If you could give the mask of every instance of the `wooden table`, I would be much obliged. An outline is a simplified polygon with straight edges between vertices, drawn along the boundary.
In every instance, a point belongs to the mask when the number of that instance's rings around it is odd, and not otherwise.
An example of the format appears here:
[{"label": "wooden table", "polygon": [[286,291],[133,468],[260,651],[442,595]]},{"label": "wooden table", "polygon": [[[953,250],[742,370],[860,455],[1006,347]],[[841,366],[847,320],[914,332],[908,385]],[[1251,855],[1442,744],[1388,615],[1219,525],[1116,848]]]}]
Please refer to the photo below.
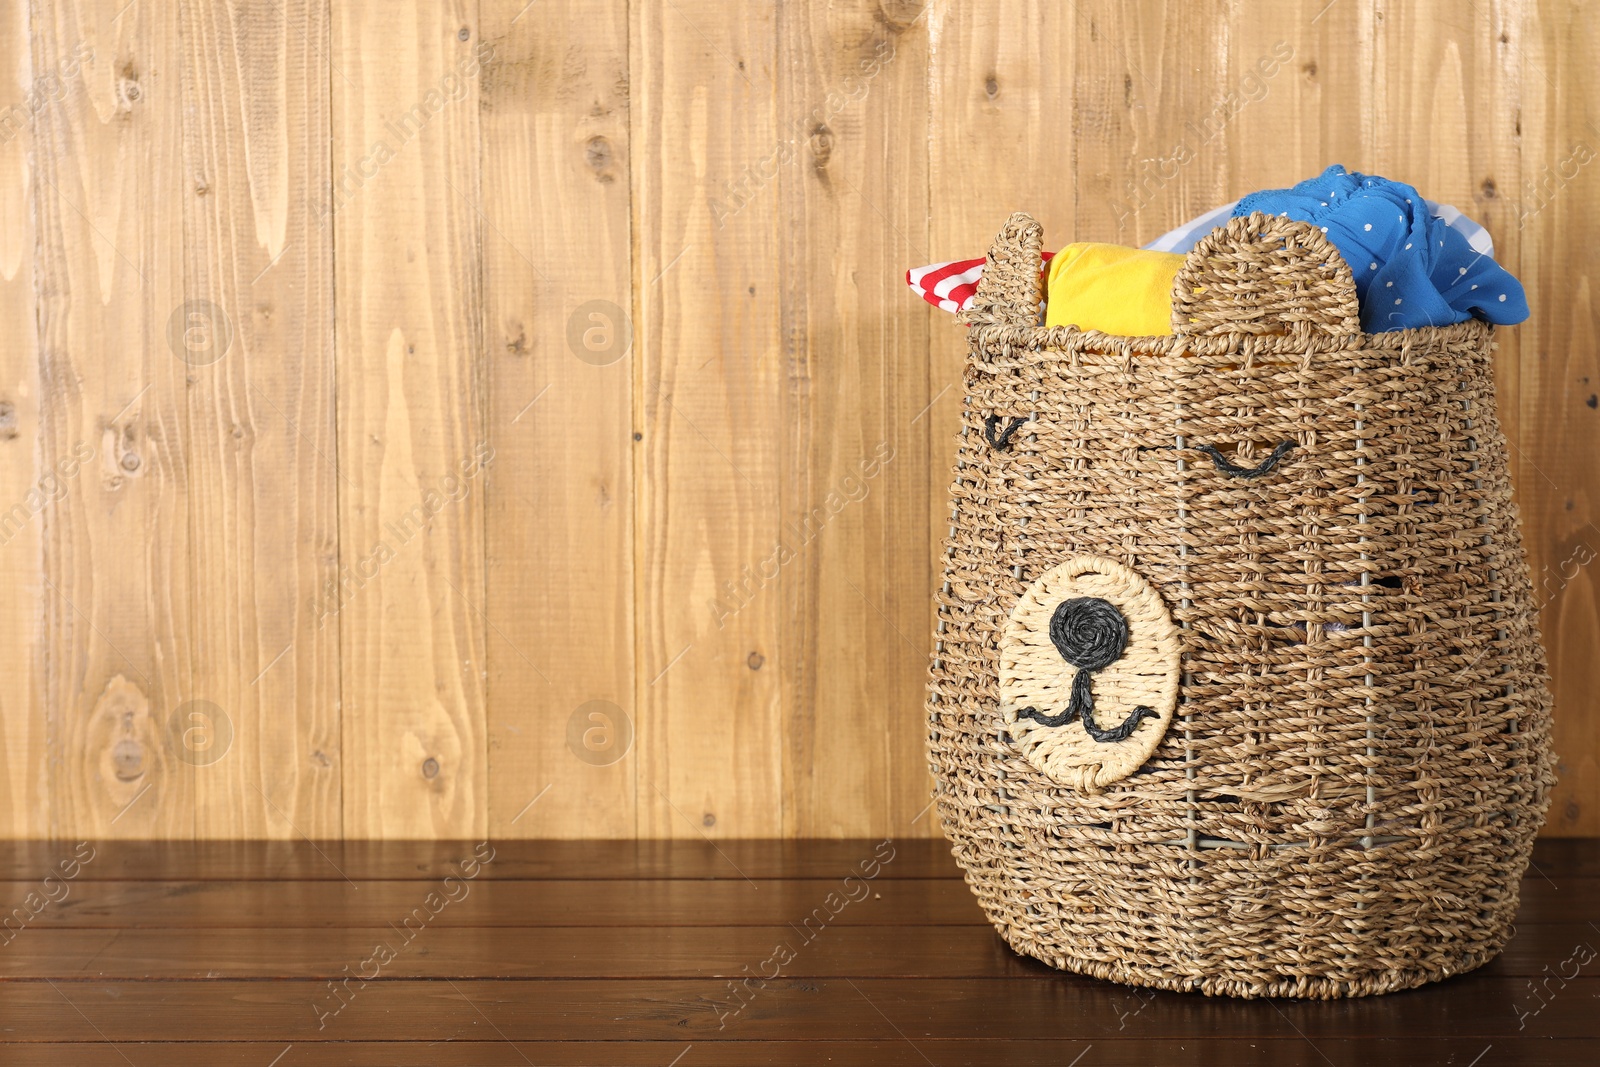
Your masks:
[{"label": "wooden table", "polygon": [[1477,972],[1418,991],[1348,1002],[1238,1001],[1144,991],[1061,974],[1011,953],[985,923],[941,841],[889,842],[645,842],[73,844],[29,841],[0,849],[0,903],[11,915],[0,937],[0,1062],[9,1067],[399,1065],[641,1064],[683,1067],[774,1064],[1236,1065],[1240,1066],[1600,1064],[1600,841],[1541,841],[1524,888],[1518,935],[1501,958]]}]

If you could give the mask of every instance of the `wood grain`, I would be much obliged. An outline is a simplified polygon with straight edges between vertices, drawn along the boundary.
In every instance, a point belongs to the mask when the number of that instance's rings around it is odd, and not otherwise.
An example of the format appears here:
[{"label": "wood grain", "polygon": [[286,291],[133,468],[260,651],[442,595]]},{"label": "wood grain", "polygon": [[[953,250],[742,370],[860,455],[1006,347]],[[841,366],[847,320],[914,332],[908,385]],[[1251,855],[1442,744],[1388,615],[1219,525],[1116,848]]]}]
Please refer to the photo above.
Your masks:
[{"label": "wood grain", "polygon": [[15,3],[0,9],[0,217],[9,221],[0,235],[0,583],[9,592],[0,605],[0,675],[8,680],[0,695],[0,837],[21,837],[47,824],[49,810],[45,771],[47,752],[41,688],[45,684],[41,618],[44,590],[40,567],[42,512],[57,493],[55,479],[44,480],[39,464],[41,399],[35,311],[35,236],[32,207],[33,128],[37,109],[46,93],[59,90],[60,81],[35,80],[29,36],[29,7]]},{"label": "wood grain", "polygon": [[[377,953],[386,979],[572,979],[711,978],[739,974],[782,951],[794,957],[782,969],[788,979],[855,978],[963,978],[979,981],[1058,976],[1048,965],[1013,953],[987,924],[924,927],[910,936],[902,926],[850,925],[835,928],[822,895],[784,924],[674,927],[585,925],[530,928],[475,925],[434,926],[430,913],[439,908],[478,909],[481,905],[469,887],[455,889],[459,903],[432,904],[422,892],[377,926],[183,929],[28,929],[0,958],[0,975],[10,981],[51,977],[146,980],[235,979],[335,979]],[[1538,978],[1562,970],[1569,981],[1580,961],[1594,958],[1594,930],[1586,923],[1521,925],[1515,943],[1473,976]],[[601,924],[609,917],[586,909],[576,913]]]},{"label": "wood grain", "polygon": [[[1103,111],[1083,112],[1085,103],[1074,91],[1074,79],[1060,71],[1059,57],[1074,55],[1076,36],[1095,20],[1093,7],[1008,0],[985,10],[969,4],[932,5],[928,17],[930,41],[929,106],[928,157],[930,262],[984,254],[1011,211],[1026,210],[1041,222],[1050,249],[1076,239],[1076,144],[1107,119]],[[950,483],[957,445],[966,346],[964,332],[947,316],[935,315],[931,324],[925,411],[918,420],[930,439],[930,458],[925,476],[929,505],[925,527],[932,561],[942,561],[942,541],[950,527]],[[1026,36],[1007,31],[1006,26],[1029,26]],[[1005,160],[1006,166],[974,165],[986,159]]]},{"label": "wood grain", "polygon": [[[1229,200],[1228,127],[1241,97],[1229,65],[1229,42],[1236,24],[1221,0],[1193,3],[1147,0],[1141,3],[1078,8],[1074,46],[1073,89],[1081,119],[1074,163],[1075,225],[1070,240],[1142,245],[1183,221]],[[1066,242],[1063,235],[1049,247]]]},{"label": "wood grain", "polygon": [[927,832],[925,812],[932,788],[920,761],[926,729],[917,693],[925,676],[932,617],[925,579],[932,566],[923,518],[930,509],[926,409],[928,316],[902,298],[904,265],[928,259],[926,204],[926,8],[921,4],[868,2],[784,7],[777,66],[780,134],[792,144],[793,158],[781,161],[773,193],[747,210],[776,211],[784,276],[772,299],[780,306],[784,388],[779,435],[783,448],[780,544],[793,553],[775,580],[785,626],[776,665],[783,682],[785,832],[805,837]]},{"label": "wood grain", "polygon": [[[68,929],[181,928],[191,929],[380,926],[407,912],[427,892],[416,884],[427,879],[376,879],[367,871],[354,871],[360,882],[335,876],[319,880],[281,879],[268,884],[249,880],[79,879],[62,905],[46,909],[32,920],[32,926]],[[519,878],[516,873],[475,879],[473,908],[447,910],[436,919],[439,925],[531,928],[596,924],[618,927],[769,925],[784,916],[805,916],[838,887],[843,878],[739,878],[733,868],[723,867],[724,878]],[[834,924],[896,926],[984,925],[988,924],[967,886],[952,872],[942,877],[874,878],[871,892],[834,916]],[[1600,923],[1600,878],[1581,877],[1547,881],[1536,873],[1522,887],[1518,925]],[[0,901],[22,901],[35,886],[31,881],[0,881]],[[591,858],[605,851],[591,843]],[[585,873],[606,864],[585,864]]]},{"label": "wood grain", "polygon": [[[1473,1037],[1431,1038],[1322,1038],[1314,1043],[1299,1037],[1255,1038],[1249,1041],[1197,1037],[1087,1041],[1075,1038],[985,1041],[890,1037],[877,1040],[673,1041],[509,1041],[465,1031],[450,1040],[449,1054],[478,1067],[659,1067],[692,1050],[693,1064],[714,1067],[779,1067],[823,1063],[836,1067],[875,1067],[896,1062],[958,1064],[968,1067],[1059,1067],[1092,1050],[1092,1063],[1109,1067],[1150,1067],[1154,1064],[1227,1064],[1242,1067],[1354,1067],[1375,1063],[1468,1064],[1486,1045]],[[282,1054],[281,1067],[437,1067],[443,1053],[437,1043],[353,1042],[298,1043],[287,1049],[283,1042],[141,1042],[128,1048],[130,1053],[170,1067],[257,1067]],[[0,1044],[7,1063],[20,1067],[52,1067],[65,1061],[84,1067],[128,1067],[121,1050],[102,1044],[54,1043]],[[1555,1039],[1518,1048],[1520,1067],[1568,1067],[1593,1055],[1594,1042],[1584,1039]]]},{"label": "wood grain", "polygon": [[[826,910],[806,928],[799,925],[810,911],[799,911],[790,924],[731,927],[554,927],[535,930],[473,926],[434,927],[422,892],[377,927],[181,930],[27,930],[0,958],[0,975],[9,980],[60,976],[140,980],[337,978],[377,952],[392,954],[382,971],[389,978],[518,979],[717,978],[770,958],[778,945],[796,954],[785,972],[791,978],[837,977],[992,978],[1023,975],[1048,968],[1012,953],[987,925],[940,928],[941,934],[909,936],[901,927],[832,927]],[[1573,945],[1565,928],[1532,945],[1550,951],[1559,943],[1558,961]],[[446,908],[475,908],[475,893]]]},{"label": "wood grain", "polygon": [[[1373,171],[1367,139],[1375,109],[1372,101],[1374,5],[1362,0],[1297,0],[1293,3],[1262,5],[1230,26],[1227,94],[1213,101],[1211,116],[1200,128],[1218,139],[1227,154],[1227,200],[1258,189],[1289,187],[1336,163],[1361,172]],[[1193,204],[1196,214],[1206,208]]]},{"label": "wood grain", "polygon": [[341,831],[338,639],[318,609],[335,578],[339,546],[332,331],[332,231],[307,194],[329,182],[326,6],[307,0],[284,5],[233,0],[223,4],[184,4],[181,31],[186,108],[184,266],[190,313],[213,320],[213,342],[195,354],[188,370],[188,431],[193,668],[188,712],[175,752],[195,764],[196,834],[202,837],[333,837]]},{"label": "wood grain", "polygon": [[343,832],[351,837],[481,835],[487,823],[483,477],[494,451],[486,435],[480,287],[482,220],[479,210],[478,76],[482,67],[475,4],[410,3],[334,6],[331,38],[333,178],[330,207],[335,246],[338,455],[342,478],[339,499],[339,582],[335,608],[341,643]]},{"label": "wood grain", "polygon": [[627,18],[624,6],[506,0],[485,5],[483,34],[493,51],[482,76],[482,208],[484,219],[484,334],[491,374],[490,433],[496,456],[488,477],[489,756],[490,826],[496,837],[633,836],[636,832],[637,755],[632,752],[634,707],[633,394],[636,345],[633,335]]},{"label": "wood grain", "polygon": [[42,688],[51,810],[33,833],[142,837],[188,837],[194,828],[192,767],[176,758],[169,728],[172,714],[192,690],[185,360],[177,353],[202,340],[185,314],[180,249],[184,214],[181,166],[182,86],[177,9],[172,5],[136,5],[119,15],[104,4],[67,2],[33,5],[33,69],[81,71],[41,107],[34,127],[40,398],[40,467],[61,472],[71,487],[44,516],[42,561],[47,674]]},{"label": "wood grain", "polygon": [[636,463],[636,739],[640,834],[647,836],[764,836],[791,833],[792,815],[784,807],[784,631],[780,585],[784,569],[781,458],[791,446],[780,431],[788,371],[780,329],[780,270],[776,175],[797,148],[777,113],[776,12],[767,6],[676,0],[671,5],[634,5],[630,66],[636,293],[635,407],[640,440]]},{"label": "wood grain", "polygon": [[[371,840],[167,841],[15,842],[0,851],[0,877],[10,881],[34,881],[69,858],[80,858],[73,879],[84,881],[154,880],[347,880],[358,885],[369,880],[433,881],[462,871],[474,857],[482,862],[476,877],[485,880],[566,880],[581,868],[587,878],[659,880],[735,879],[746,885],[774,878],[841,879],[853,872],[871,873],[875,880],[950,878],[960,876],[948,846],[942,839],[914,838],[894,841],[762,839],[712,841],[699,838],[630,841],[516,839],[491,842],[435,840],[391,841]],[[1541,870],[1554,880],[1572,876],[1600,877],[1600,868],[1586,852],[1567,859],[1558,854],[1541,862]],[[1569,870],[1564,861],[1589,865]]]},{"label": "wood grain", "polygon": [[1477,1039],[1476,1054],[1489,1042],[1503,1049],[1535,1048],[1552,1039],[1596,1040],[1591,1000],[1600,993],[1600,978],[1577,977],[1521,1028],[1515,1006],[1530,1000],[1527,978],[1464,976],[1422,995],[1412,993],[1353,1001],[1317,1002],[1237,1001],[1163,992],[1149,998],[1128,987],[1052,973],[1034,977],[971,979],[813,979],[772,981],[731,1020],[718,1016],[734,1005],[727,979],[669,979],[441,981],[402,979],[369,983],[324,1027],[313,1005],[338,1003],[325,981],[15,981],[0,983],[10,1042],[81,1040],[97,1031],[103,1040],[117,1043],[171,1040],[176,1020],[189,1040],[430,1042],[495,1035],[503,1040],[585,1041],[602,1032],[613,1041],[762,1041],[816,1038],[881,1041],[991,1038],[1114,1042],[1129,1028],[1139,1040],[1185,1042],[1196,1035],[1247,1044],[1265,1039],[1339,1041],[1357,1034],[1407,1038],[1434,1049],[1442,1042]]},{"label": "wood grain", "polygon": [[[81,881],[59,907],[47,908],[29,923],[34,928],[109,929],[135,928],[234,929],[381,927],[414,909],[430,888],[415,881],[341,880],[315,881]],[[805,917],[841,887],[839,879],[764,879],[750,883],[736,877],[730,880],[678,879],[519,880],[486,878],[473,884],[470,908],[448,908],[434,920],[438,926],[539,927],[601,923],[619,928],[771,925],[784,916]],[[873,880],[872,891],[835,915],[830,925],[934,926],[951,925],[988,926],[971,893],[958,878]],[[35,886],[29,882],[0,882],[0,901],[22,901]],[[1568,916],[1574,919],[1600,911],[1597,907]]]},{"label": "wood grain", "polygon": [[1521,20],[1505,26],[1506,49],[1520,76],[1521,181],[1502,196],[1504,225],[1519,234],[1517,272],[1528,293],[1532,317],[1521,327],[1500,380],[1509,387],[1500,400],[1518,437],[1512,468],[1530,552],[1530,563],[1553,679],[1558,780],[1546,834],[1600,836],[1600,712],[1594,696],[1600,687],[1600,586],[1593,563],[1600,554],[1600,470],[1592,459],[1600,450],[1600,370],[1595,243],[1600,237],[1595,205],[1600,202],[1600,94],[1584,60],[1600,43],[1600,13],[1588,5],[1551,2],[1524,8]]}]

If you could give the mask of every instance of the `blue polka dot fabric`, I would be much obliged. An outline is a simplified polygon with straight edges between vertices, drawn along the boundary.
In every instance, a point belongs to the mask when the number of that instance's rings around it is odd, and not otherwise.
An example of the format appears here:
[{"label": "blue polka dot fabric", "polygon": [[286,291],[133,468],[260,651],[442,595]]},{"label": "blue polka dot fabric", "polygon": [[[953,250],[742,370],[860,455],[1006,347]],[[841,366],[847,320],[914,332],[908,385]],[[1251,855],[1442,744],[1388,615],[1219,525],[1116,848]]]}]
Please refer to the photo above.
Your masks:
[{"label": "blue polka dot fabric", "polygon": [[1321,227],[1349,265],[1356,284],[1363,331],[1379,332],[1456,323],[1474,317],[1505,325],[1523,322],[1530,314],[1522,285],[1490,256],[1473,249],[1466,236],[1429,211],[1426,201],[1412,186],[1379,177],[1363,175],[1333,164],[1321,175],[1288,189],[1264,190],[1245,196],[1233,207],[1235,217],[1257,212],[1285,216]]}]

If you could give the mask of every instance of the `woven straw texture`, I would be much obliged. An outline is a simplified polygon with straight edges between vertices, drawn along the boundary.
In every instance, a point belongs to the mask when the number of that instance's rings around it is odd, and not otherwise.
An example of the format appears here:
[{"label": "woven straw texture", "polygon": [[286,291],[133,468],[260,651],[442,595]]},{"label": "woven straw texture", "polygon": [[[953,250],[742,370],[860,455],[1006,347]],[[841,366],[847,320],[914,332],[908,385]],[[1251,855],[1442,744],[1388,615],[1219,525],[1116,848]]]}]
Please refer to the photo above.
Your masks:
[{"label": "woven straw texture", "polygon": [[[1274,216],[1231,220],[1194,249],[1174,285],[1174,337],[1133,338],[1038,326],[1040,226],[1016,214],[997,238],[969,319],[970,352],[929,699],[930,753],[938,810],[958,861],[989,918],[1015,949],[1061,968],[1143,986],[1243,996],[1344,997],[1404,989],[1481,966],[1504,946],[1554,778],[1546,669],[1493,393],[1490,328],[1481,323],[1363,335],[1349,269],[1317,229]],[[1047,572],[1081,554],[1117,560],[1148,582],[1169,609],[1181,658],[1176,712],[1148,761],[1097,793],[1065,784],[1031,763],[1008,721],[1000,686],[1002,637],[1022,596]]]}]

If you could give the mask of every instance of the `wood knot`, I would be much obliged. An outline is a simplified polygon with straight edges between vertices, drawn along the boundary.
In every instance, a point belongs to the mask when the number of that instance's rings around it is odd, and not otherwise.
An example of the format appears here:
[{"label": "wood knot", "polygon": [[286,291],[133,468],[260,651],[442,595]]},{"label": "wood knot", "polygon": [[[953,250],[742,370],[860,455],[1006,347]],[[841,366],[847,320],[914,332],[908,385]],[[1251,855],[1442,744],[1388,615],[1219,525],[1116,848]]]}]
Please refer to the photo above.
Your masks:
[{"label": "wood knot", "polygon": [[128,111],[142,98],[142,88],[140,84],[138,71],[132,62],[127,62],[119,69],[116,85],[116,96],[119,110]]},{"label": "wood knot", "polygon": [[824,123],[819,123],[811,130],[809,138],[810,149],[813,157],[813,167],[819,174],[825,171],[831,158],[834,139],[832,130]]},{"label": "wood knot", "polygon": [[888,34],[898,36],[902,34],[922,17],[926,9],[926,0],[880,0],[880,5],[873,13],[873,19]]},{"label": "wood knot", "polygon": [[614,151],[608,139],[598,135],[590,138],[585,144],[585,161],[601,183],[609,184],[615,181],[614,162]]},{"label": "wood knot", "polygon": [[528,352],[528,341],[525,327],[521,322],[512,324],[515,335],[509,337],[505,342],[505,349],[514,356],[526,356]]},{"label": "wood knot", "polygon": [[143,747],[138,740],[125,736],[114,743],[111,755],[113,770],[118,780],[125,782],[136,780],[143,774],[143,766],[144,760]]}]

